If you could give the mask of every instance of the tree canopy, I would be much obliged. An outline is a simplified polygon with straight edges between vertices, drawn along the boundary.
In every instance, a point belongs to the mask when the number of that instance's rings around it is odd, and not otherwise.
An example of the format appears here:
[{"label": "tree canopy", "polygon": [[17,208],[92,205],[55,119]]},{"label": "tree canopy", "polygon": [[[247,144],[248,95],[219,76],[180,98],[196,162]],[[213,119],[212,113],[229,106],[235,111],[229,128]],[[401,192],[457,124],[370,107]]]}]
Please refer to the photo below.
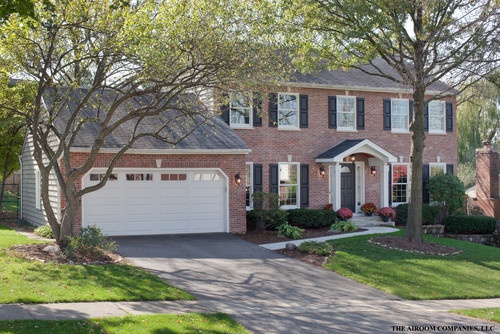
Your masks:
[{"label": "tree canopy", "polygon": [[[190,133],[199,124],[216,115],[212,91],[220,89],[228,89],[236,84],[247,89],[269,83],[270,78],[280,78],[281,64],[285,64],[272,46],[272,40],[265,23],[270,19],[260,7],[270,5],[223,0],[143,1],[138,2],[69,0],[54,1],[48,6],[46,1],[34,1],[34,16],[29,18],[14,14],[1,26],[2,43],[0,47],[3,72],[35,83],[33,91],[34,101],[27,109],[19,109],[15,112],[24,118],[33,141],[34,158],[40,171],[42,200],[44,209],[58,242],[64,242],[71,235],[83,195],[104,186],[116,162],[139,138],[149,135],[175,144]],[[131,128],[127,141],[114,156],[102,181],[96,186],[80,189],[78,181],[93,165],[108,135],[125,124]],[[82,129],[89,124],[98,124],[98,132],[86,160],[78,166],[73,165],[70,157],[71,147]],[[49,200],[49,175],[55,175],[67,204],[59,220]],[[137,131],[140,125],[159,115],[165,116],[147,133]],[[64,119],[64,129],[56,125],[69,104],[74,112]],[[106,93],[116,97],[107,103],[101,103]],[[194,103],[178,103],[187,94]],[[137,104],[141,106],[124,113],[124,109]],[[85,112],[91,107],[97,114],[89,115]],[[169,128],[174,126],[176,135],[172,136]]]},{"label": "tree canopy", "polygon": [[[333,68],[357,68],[368,74],[383,77],[397,83],[412,96],[414,103],[414,113],[410,128],[412,144],[410,155],[411,173],[410,186],[411,190],[406,233],[408,239],[415,242],[422,242],[422,172],[425,137],[424,128],[424,109],[430,100],[456,94],[467,77],[477,79],[498,67],[499,33],[499,2],[492,0],[413,0],[398,2],[386,0],[282,0],[282,26],[286,26],[290,42],[295,50],[294,62],[306,70],[314,70],[318,65]],[[390,66],[390,70],[377,66],[376,59],[382,59]],[[448,85],[437,85],[439,81],[445,81]]]}]

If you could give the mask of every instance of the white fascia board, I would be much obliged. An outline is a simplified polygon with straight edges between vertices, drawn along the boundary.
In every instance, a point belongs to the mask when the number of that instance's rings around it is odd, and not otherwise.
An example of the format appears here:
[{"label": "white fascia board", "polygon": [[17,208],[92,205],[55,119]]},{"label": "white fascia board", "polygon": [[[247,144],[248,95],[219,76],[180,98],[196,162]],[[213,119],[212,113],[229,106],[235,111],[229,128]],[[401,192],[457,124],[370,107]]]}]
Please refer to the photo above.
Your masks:
[{"label": "white fascia board", "polygon": [[[413,94],[413,90],[410,88],[406,89],[402,88],[387,88],[375,87],[357,86],[337,85],[306,83],[289,82],[285,82],[281,85],[285,86],[301,88],[315,88],[319,89],[340,90],[358,91],[371,92],[390,93],[394,93],[399,94],[399,93],[408,94]],[[427,90],[425,95],[437,95],[443,92]]]},{"label": "white fascia board", "polygon": [[[251,149],[221,149],[217,150],[203,149],[130,149],[125,152],[125,154],[140,154],[163,155],[193,155],[197,154],[228,155],[249,154],[251,151]],[[99,153],[106,153],[111,154],[118,153],[120,149],[110,148],[104,148],[99,151]],[[71,152],[78,153],[88,153],[92,150],[89,148],[71,148]]]},{"label": "white fascia board", "polygon": [[344,162],[344,158],[353,154],[360,153],[366,153],[372,155],[385,162],[393,163],[398,161],[396,157],[390,153],[379,146],[375,144],[369,140],[366,139],[347,150],[332,158],[328,159],[316,159],[315,161],[319,163],[339,163]]}]

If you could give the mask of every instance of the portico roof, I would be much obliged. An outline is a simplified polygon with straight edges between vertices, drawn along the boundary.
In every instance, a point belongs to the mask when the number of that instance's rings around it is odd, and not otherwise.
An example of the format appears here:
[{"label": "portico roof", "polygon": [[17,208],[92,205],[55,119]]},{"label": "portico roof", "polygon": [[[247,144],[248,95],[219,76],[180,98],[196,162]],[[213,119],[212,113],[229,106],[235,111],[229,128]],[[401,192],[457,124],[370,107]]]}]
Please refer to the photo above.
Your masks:
[{"label": "portico roof", "polygon": [[393,162],[397,162],[397,158],[393,155],[384,149],[367,139],[357,139],[355,140],[345,140],[316,157],[315,161],[319,163],[339,163],[344,161],[344,158],[353,154],[362,153],[371,155],[381,160],[386,163]]}]

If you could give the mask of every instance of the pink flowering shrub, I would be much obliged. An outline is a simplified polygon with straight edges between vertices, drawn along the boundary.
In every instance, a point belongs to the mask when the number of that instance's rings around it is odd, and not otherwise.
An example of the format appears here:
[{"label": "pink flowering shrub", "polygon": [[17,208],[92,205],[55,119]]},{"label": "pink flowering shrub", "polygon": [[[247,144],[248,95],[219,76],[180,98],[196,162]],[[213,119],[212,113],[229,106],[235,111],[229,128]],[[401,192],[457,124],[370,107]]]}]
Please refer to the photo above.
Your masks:
[{"label": "pink flowering shrub", "polygon": [[351,210],[348,208],[340,208],[337,212],[337,216],[342,220],[346,220],[352,218],[353,214],[352,210]]},{"label": "pink flowering shrub", "polygon": [[384,217],[390,217],[391,219],[395,219],[396,215],[396,212],[390,207],[384,207],[378,210],[378,212],[379,216]]}]

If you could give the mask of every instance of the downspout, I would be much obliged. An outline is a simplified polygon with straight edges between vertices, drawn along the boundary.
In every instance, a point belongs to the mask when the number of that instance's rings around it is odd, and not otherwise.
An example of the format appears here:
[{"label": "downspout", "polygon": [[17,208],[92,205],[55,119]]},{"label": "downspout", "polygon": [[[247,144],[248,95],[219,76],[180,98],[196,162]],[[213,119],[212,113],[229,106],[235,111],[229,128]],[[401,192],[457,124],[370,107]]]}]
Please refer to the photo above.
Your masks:
[{"label": "downspout", "polygon": [[18,159],[20,164],[20,181],[19,188],[20,186],[19,197],[20,195],[19,204],[19,219],[23,219],[23,176],[23,170],[22,155],[18,155]]}]

